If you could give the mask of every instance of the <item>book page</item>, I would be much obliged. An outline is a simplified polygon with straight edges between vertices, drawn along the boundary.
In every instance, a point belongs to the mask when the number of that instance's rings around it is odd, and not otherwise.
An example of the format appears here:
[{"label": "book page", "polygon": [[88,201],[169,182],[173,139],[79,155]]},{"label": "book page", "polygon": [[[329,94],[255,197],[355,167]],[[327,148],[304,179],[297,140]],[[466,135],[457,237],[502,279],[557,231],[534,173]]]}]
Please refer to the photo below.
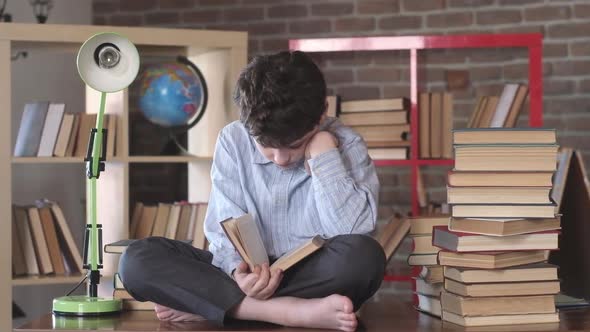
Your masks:
[{"label": "book page", "polygon": [[259,265],[265,263],[269,263],[267,252],[263,242],[262,238],[255,221],[251,215],[247,214],[236,219],[236,223],[240,239],[246,253],[250,259],[253,265]]},{"label": "book page", "polygon": [[324,245],[325,240],[319,236],[315,236],[315,237],[305,242],[301,245],[290,251],[282,256],[276,261],[271,265],[271,268],[280,269],[284,271],[311,254],[316,251]]}]

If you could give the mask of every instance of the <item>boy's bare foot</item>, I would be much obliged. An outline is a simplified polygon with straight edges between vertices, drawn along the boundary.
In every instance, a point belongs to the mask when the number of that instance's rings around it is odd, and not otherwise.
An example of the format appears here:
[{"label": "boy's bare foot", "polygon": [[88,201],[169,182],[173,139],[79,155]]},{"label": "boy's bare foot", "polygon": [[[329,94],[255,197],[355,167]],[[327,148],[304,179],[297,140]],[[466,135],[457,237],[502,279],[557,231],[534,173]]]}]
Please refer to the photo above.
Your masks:
[{"label": "boy's bare foot", "polygon": [[335,294],[321,299],[310,299],[312,300],[297,299],[293,302],[301,302],[294,307],[292,311],[288,312],[287,321],[285,325],[292,326],[314,328],[335,329],[345,331],[355,331],[358,323],[355,313],[353,311],[353,305],[350,299],[344,296]]},{"label": "boy's bare foot", "polygon": [[270,322],[286,326],[312,328],[335,329],[347,332],[351,332],[356,330],[358,324],[351,300],[347,297],[335,294],[321,299],[304,299],[292,297],[280,297],[262,301],[247,297],[230,313],[234,318],[246,320],[256,320]]},{"label": "boy's bare foot", "polygon": [[202,316],[195,314],[188,313],[173,309],[162,305],[156,304],[154,309],[159,320],[164,321],[180,322],[181,321],[199,321],[206,320]]}]

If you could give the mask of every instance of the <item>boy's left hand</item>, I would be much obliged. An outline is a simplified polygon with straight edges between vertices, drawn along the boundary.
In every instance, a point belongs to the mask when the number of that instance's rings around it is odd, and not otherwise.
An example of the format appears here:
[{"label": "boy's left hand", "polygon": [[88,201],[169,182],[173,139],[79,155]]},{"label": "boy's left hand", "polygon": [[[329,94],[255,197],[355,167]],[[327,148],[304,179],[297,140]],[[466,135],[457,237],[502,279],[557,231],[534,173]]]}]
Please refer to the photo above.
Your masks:
[{"label": "boy's left hand", "polygon": [[338,148],[338,139],[331,133],[327,131],[319,131],[312,137],[306,148],[305,153],[305,166],[308,173],[311,173],[308,165],[306,160],[313,158],[322,153],[334,148]]}]

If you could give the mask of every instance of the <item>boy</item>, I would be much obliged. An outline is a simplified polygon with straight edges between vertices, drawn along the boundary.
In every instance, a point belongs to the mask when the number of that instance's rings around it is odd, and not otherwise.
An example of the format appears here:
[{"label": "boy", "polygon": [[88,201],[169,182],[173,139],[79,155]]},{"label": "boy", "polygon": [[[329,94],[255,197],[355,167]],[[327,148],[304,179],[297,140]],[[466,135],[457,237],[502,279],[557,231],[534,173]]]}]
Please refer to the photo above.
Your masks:
[{"label": "boy", "polygon": [[[218,136],[211,173],[212,187],[205,224],[205,233],[210,243],[208,251],[199,250],[185,243],[162,238],[150,238],[138,241],[129,246],[120,263],[120,275],[128,291],[137,299],[155,301],[157,316],[163,320],[194,320],[204,318],[222,324],[228,318],[265,321],[288,326],[337,329],[353,332],[357,326],[355,312],[380,286],[385,270],[384,252],[377,242],[365,234],[375,227],[379,185],[374,166],[369,157],[363,140],[349,128],[343,127],[338,120],[326,116],[326,86],[322,73],[309,57],[301,52],[282,52],[274,55],[256,57],[242,72],[237,83],[234,97],[240,109],[240,120],[227,125]],[[329,239],[323,248],[286,271],[271,270],[265,265],[249,270],[223,232],[218,222],[230,217],[237,217],[246,213],[253,215],[261,232],[264,243],[272,261],[317,234]]]}]

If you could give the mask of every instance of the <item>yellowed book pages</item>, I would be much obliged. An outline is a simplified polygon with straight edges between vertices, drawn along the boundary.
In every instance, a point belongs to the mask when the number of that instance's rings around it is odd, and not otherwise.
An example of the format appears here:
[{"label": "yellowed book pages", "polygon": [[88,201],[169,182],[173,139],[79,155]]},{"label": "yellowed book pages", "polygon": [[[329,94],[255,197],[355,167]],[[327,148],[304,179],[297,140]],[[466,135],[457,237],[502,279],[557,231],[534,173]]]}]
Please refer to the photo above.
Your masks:
[{"label": "yellowed book pages", "polygon": [[431,235],[434,226],[444,226],[449,224],[450,216],[441,216],[439,217],[414,217],[410,218],[411,224],[410,235]]},{"label": "yellowed book pages", "polygon": [[406,124],[407,125],[391,125],[369,126],[358,126],[352,127],[357,133],[363,137],[366,142],[379,141],[381,142],[386,141],[402,141],[407,139],[408,134],[410,131],[410,126]]},{"label": "yellowed book pages", "polygon": [[381,111],[379,112],[348,113],[340,115],[340,119],[343,124],[347,126],[372,125],[393,125],[406,124],[408,123],[407,119],[408,115],[408,111]]},{"label": "yellowed book pages", "polygon": [[533,264],[502,269],[482,269],[455,267],[445,266],[443,272],[445,277],[461,283],[486,283],[517,282],[550,281],[558,280],[558,267],[554,265],[542,263]]},{"label": "yellowed book pages", "polygon": [[409,110],[409,100],[406,98],[390,98],[388,99],[378,99],[360,100],[340,102],[341,113],[358,112],[388,111],[403,110]]},{"label": "yellowed book pages", "polygon": [[[542,326],[530,325],[535,331],[546,330],[559,330],[559,317],[558,313],[538,314],[514,315],[475,316],[473,317],[457,315],[443,310],[442,315],[442,320],[450,322],[457,325],[469,327],[489,326],[504,325],[543,324]],[[548,326],[547,323],[555,323],[555,325]]]},{"label": "yellowed book pages", "polygon": [[478,284],[465,284],[449,279],[445,279],[444,286],[445,290],[455,294],[463,296],[478,297],[503,296],[536,295],[557,294],[560,290],[559,280],[549,281],[521,282],[492,283]]},{"label": "yellowed book pages", "polygon": [[474,268],[487,269],[497,269],[547,261],[548,251],[544,250],[531,250],[529,251],[519,251],[497,252],[465,253],[442,251],[439,252],[438,257],[441,265],[450,266]]},{"label": "yellowed book pages", "polygon": [[508,296],[504,297],[498,296],[485,298],[469,297],[464,297],[444,291],[441,293],[441,299],[443,310],[462,316],[487,316],[496,315],[529,314],[556,313],[554,295],[526,296]]}]

